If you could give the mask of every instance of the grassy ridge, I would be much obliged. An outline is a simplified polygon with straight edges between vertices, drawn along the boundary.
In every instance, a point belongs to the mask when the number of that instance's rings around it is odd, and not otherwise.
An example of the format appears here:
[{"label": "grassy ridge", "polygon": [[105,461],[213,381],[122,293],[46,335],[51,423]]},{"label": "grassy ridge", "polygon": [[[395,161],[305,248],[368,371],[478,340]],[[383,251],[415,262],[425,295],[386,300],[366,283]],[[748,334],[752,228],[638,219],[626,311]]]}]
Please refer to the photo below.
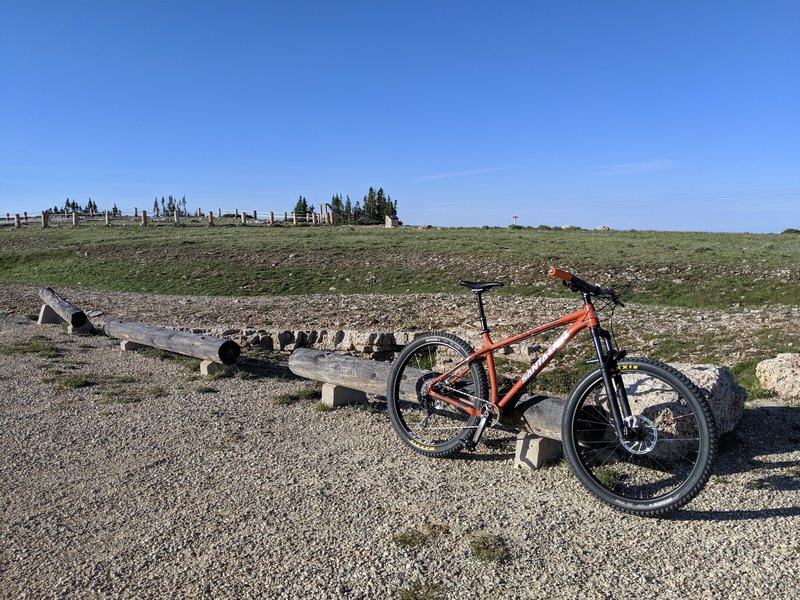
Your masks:
[{"label": "grassy ridge", "polygon": [[499,279],[509,285],[501,292],[528,295],[557,295],[564,292],[543,274],[554,263],[599,283],[632,281],[636,301],[662,305],[718,307],[772,303],[800,305],[800,235],[770,235],[611,231],[502,229],[386,229],[374,227],[310,227],[222,226],[207,228],[198,223],[181,226],[157,225],[145,228],[117,223],[112,227],[0,229],[0,281],[59,286],[81,285],[97,289],[177,294],[237,295],[329,293],[375,293],[453,292],[458,279]]}]

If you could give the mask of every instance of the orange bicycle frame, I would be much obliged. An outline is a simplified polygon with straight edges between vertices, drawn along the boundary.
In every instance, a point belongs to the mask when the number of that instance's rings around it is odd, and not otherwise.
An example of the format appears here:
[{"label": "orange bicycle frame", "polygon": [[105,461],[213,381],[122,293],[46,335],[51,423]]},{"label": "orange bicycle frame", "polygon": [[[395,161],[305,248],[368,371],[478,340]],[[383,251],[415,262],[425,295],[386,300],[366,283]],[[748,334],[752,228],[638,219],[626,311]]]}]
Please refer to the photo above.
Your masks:
[{"label": "orange bicycle frame", "polygon": [[[488,329],[482,332],[483,346],[448,371],[435,378],[431,383],[431,388],[436,384],[445,380],[455,381],[467,374],[471,363],[485,357],[488,373],[491,393],[490,402],[503,410],[526,384],[542,371],[566,344],[570,342],[577,334],[586,329],[598,326],[599,322],[595,308],[591,302],[587,301],[582,309],[564,316],[557,320],[505,339],[496,343],[492,341]],[[493,353],[497,350],[560,326],[568,326],[565,330],[535,362],[520,377],[509,391],[500,399],[498,398],[497,377]],[[430,395],[475,416],[481,416],[482,410],[465,401],[440,394],[431,389]]]}]

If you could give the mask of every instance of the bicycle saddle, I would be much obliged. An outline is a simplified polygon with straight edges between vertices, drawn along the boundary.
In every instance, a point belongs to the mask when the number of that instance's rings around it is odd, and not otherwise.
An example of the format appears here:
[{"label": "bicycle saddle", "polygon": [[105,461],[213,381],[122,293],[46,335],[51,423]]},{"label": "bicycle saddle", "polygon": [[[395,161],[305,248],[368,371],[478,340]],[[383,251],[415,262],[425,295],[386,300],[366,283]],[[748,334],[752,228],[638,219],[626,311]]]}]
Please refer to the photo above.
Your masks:
[{"label": "bicycle saddle", "polygon": [[502,287],[504,284],[500,282],[473,282],[460,280],[459,284],[466,287],[472,291],[476,293],[481,293],[492,288],[497,287]]}]

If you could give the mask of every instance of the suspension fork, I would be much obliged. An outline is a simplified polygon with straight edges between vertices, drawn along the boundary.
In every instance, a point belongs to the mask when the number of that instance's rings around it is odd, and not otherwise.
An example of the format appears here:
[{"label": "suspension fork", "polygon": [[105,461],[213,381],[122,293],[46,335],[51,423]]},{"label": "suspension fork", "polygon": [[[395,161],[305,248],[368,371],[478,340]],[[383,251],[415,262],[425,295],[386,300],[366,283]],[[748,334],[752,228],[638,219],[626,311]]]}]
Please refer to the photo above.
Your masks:
[{"label": "suspension fork", "polygon": [[626,418],[632,416],[623,380],[617,364],[618,353],[613,346],[609,333],[598,325],[590,328],[591,335],[594,343],[603,379],[604,385],[609,401],[609,407],[615,428],[620,438],[627,437],[627,427],[625,423]]}]

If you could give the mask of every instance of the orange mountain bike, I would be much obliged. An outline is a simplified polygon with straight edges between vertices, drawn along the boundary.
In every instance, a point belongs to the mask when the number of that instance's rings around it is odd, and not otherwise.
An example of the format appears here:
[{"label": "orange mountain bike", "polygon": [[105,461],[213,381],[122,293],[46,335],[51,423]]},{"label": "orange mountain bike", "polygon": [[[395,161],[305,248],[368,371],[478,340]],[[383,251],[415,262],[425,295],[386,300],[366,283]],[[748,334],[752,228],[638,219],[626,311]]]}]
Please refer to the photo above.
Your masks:
[{"label": "orange mountain bike", "polygon": [[[391,422],[403,442],[419,453],[433,457],[450,457],[465,448],[473,449],[486,428],[496,425],[504,412],[512,409],[526,387],[567,343],[585,329],[590,333],[596,355],[589,362],[598,366],[577,383],[565,404],[561,427],[561,438],[565,455],[578,479],[594,495],[617,510],[647,516],[659,515],[684,505],[697,495],[709,478],[716,451],[716,427],[704,394],[681,373],[665,364],[642,358],[626,358],[626,353],[615,348],[612,335],[602,327],[593,299],[601,299],[614,308],[621,304],[619,291],[594,285],[553,266],[547,273],[583,296],[583,308],[554,321],[496,343],[492,341],[483,306],[482,293],[504,284],[497,282],[459,282],[475,294],[483,344],[477,351],[453,334],[433,332],[423,334],[404,348],[393,364],[388,383],[387,404]],[[499,393],[494,351],[558,327],[566,328],[506,393]]]}]

